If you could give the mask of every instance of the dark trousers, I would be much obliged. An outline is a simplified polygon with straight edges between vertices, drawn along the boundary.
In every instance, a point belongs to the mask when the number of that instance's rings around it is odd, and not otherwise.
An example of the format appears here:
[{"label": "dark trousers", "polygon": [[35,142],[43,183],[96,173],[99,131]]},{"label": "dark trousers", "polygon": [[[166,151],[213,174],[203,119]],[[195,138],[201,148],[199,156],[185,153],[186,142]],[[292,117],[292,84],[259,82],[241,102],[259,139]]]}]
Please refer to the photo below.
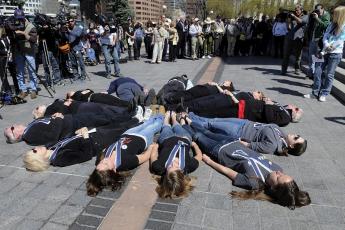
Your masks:
[{"label": "dark trousers", "polygon": [[0,57],[0,70],[1,86],[1,91],[10,92],[11,92],[11,88],[8,81],[7,76],[7,71],[6,67],[7,57]]},{"label": "dark trousers", "polygon": [[169,61],[175,61],[177,54],[177,45],[173,45],[173,42],[171,41],[169,41]]},{"label": "dark trousers", "polygon": [[145,36],[144,40],[146,53],[147,53],[147,57],[148,59],[152,59],[153,49],[151,42],[152,44],[152,36]]},{"label": "dark trousers", "polygon": [[275,36],[273,37],[274,41],[274,57],[276,58],[280,57],[278,58],[283,58],[284,50],[284,42],[285,36]]},{"label": "dark trousers", "polygon": [[134,44],[134,59],[136,60],[140,58],[140,51],[142,43],[142,39],[140,38],[136,38]]},{"label": "dark trousers", "polygon": [[99,93],[93,93],[90,97],[90,102],[98,103],[115,106],[124,107],[128,107],[132,104],[130,102],[123,100],[122,100],[119,98],[109,94]]},{"label": "dark trousers", "polygon": [[194,100],[198,98],[204,97],[219,93],[215,86],[213,87],[202,85],[197,85],[185,91],[179,91],[171,95],[166,99],[169,104],[178,104],[181,100],[183,97],[183,101],[186,102]]},{"label": "dark trousers", "polygon": [[193,112],[200,116],[212,118],[217,117],[238,117],[238,105],[234,103],[233,102],[230,96],[223,94],[214,94],[216,95],[212,95],[195,99],[184,103],[184,106],[187,107],[189,112]]},{"label": "dark trousers", "polygon": [[168,60],[166,58],[168,47],[168,39],[164,39],[163,46],[162,60],[164,61]]},{"label": "dark trousers", "polygon": [[128,58],[129,60],[133,60],[133,56],[132,52],[133,48],[133,45],[129,45],[127,41],[128,49]]},{"label": "dark trousers", "polygon": [[294,66],[295,70],[299,70],[300,69],[300,65],[302,53],[303,45],[303,39],[298,39],[294,40],[286,39],[285,42],[285,47],[283,60],[282,67],[282,72],[286,72],[289,64],[289,59],[292,54],[296,55],[295,56],[295,62]]},{"label": "dark trousers", "polygon": [[221,55],[221,49],[220,51],[222,42],[222,36],[220,35],[214,38],[214,55],[219,56]]},{"label": "dark trousers", "polygon": [[100,57],[99,57],[101,53],[101,49],[100,45],[96,42],[92,42],[91,44],[91,48],[94,49],[95,53],[95,55],[97,63],[100,63]]},{"label": "dark trousers", "polygon": [[181,36],[181,38],[179,34],[178,48],[178,52],[177,50],[178,56],[178,58],[184,58],[185,54],[185,52],[186,40],[184,36]]}]

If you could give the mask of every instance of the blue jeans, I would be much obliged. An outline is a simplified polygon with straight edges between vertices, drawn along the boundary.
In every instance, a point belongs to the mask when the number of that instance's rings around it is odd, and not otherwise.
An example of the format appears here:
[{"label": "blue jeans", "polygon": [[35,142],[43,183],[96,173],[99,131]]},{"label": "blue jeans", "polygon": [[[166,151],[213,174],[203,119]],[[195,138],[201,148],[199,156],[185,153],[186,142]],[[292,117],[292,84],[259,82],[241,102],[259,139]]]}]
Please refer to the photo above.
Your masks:
[{"label": "blue jeans", "polygon": [[105,66],[106,72],[108,75],[111,74],[111,61],[113,58],[114,62],[114,71],[115,75],[118,75],[120,72],[119,62],[119,58],[118,53],[116,48],[114,46],[114,49],[109,48],[109,46],[107,45],[102,45],[102,51],[104,55],[105,61]]},{"label": "blue jeans", "polygon": [[147,147],[153,143],[153,138],[155,133],[159,132],[161,128],[163,123],[163,119],[164,119],[162,115],[155,115],[157,116],[153,116],[148,120],[146,121],[142,124],[138,126],[132,128],[126,131],[124,134],[129,134],[138,135],[144,137],[146,142]]},{"label": "blue jeans", "polygon": [[316,55],[318,51],[318,42],[314,41],[310,41],[308,51],[308,66],[309,64],[308,76],[313,76],[313,64],[314,64],[312,60],[312,55]]},{"label": "blue jeans", "polygon": [[[52,72],[53,79],[51,79],[55,83],[59,82],[61,80],[61,76],[58,61],[57,63],[56,59],[51,51],[48,51],[48,58],[49,58],[53,73]],[[45,73],[46,80],[47,79],[49,79],[47,76],[49,75],[49,68],[46,62],[44,55],[44,53],[42,53],[42,61]],[[51,84],[49,81],[48,84]]]},{"label": "blue jeans", "polygon": [[24,71],[25,63],[26,62],[27,62],[28,74],[29,74],[30,82],[30,88],[33,92],[37,90],[37,76],[35,71],[36,69],[35,59],[33,56],[25,55],[26,56],[21,55],[17,55],[15,58],[16,67],[18,84],[21,91],[25,92],[27,91],[27,87],[25,83]]},{"label": "blue jeans", "polygon": [[[335,71],[336,68],[340,62],[342,57],[342,54],[338,53],[339,54],[326,54],[324,57],[324,62],[322,63],[315,63],[314,84],[313,82],[312,93],[316,96],[328,96],[330,93],[333,83]],[[322,77],[323,73],[325,75]]]},{"label": "blue jeans", "polygon": [[[82,79],[86,77],[86,75],[85,66],[83,61],[83,57],[81,53],[81,51],[76,51],[72,50],[70,53],[70,60],[72,65],[73,73],[73,78],[74,80],[78,79]],[[79,66],[81,72],[81,76],[79,75],[78,66]]]},{"label": "blue jeans", "polygon": [[192,138],[190,134],[179,124],[176,124],[171,127],[170,125],[163,125],[161,131],[158,141],[159,144],[162,144],[165,140],[174,136],[180,137],[184,137],[188,139],[191,143]]},{"label": "blue jeans", "polygon": [[205,128],[213,132],[227,135],[229,138],[234,139],[240,138],[242,133],[243,126],[249,121],[245,119],[231,118],[206,118],[198,116],[191,112],[190,114],[189,112],[189,118],[193,121],[192,124],[194,123],[198,123],[204,127]]}]

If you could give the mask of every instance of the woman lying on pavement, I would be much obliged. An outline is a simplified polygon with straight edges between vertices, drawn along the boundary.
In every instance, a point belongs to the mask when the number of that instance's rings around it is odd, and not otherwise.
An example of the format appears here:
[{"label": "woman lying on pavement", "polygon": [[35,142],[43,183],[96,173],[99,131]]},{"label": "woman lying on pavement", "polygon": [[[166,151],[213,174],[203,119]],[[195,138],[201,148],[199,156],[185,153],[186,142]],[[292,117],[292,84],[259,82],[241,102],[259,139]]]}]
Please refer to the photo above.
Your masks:
[{"label": "woman lying on pavement", "polygon": [[[188,130],[205,154],[203,156],[203,161],[219,172],[230,178],[233,185],[244,189],[251,190],[242,192],[234,191],[230,193],[233,197],[241,199],[246,199],[267,200],[287,207],[291,209],[298,207],[309,205],[311,201],[308,193],[300,190],[296,183],[291,176],[284,174],[281,167],[265,158],[265,156],[246,147],[238,140],[234,140],[225,135],[213,133],[201,126],[196,130],[187,125],[182,126]],[[191,120],[187,118],[187,123],[191,123]]]},{"label": "woman lying on pavement", "polygon": [[80,163],[91,160],[95,156],[101,152],[105,148],[118,139],[120,135],[130,127],[123,127],[116,129],[106,129],[96,128],[89,130],[85,127],[75,131],[76,135],[62,140],[50,147],[40,146],[35,147],[24,155],[24,164],[26,169],[32,171],[45,171],[50,165],[55,166],[62,167]]},{"label": "woman lying on pavement", "polygon": [[87,194],[90,196],[95,196],[105,188],[111,188],[113,191],[119,189],[125,181],[126,176],[128,175],[127,171],[131,170],[137,167],[141,164],[149,160],[152,152],[158,149],[158,145],[153,143],[153,138],[155,133],[159,132],[163,123],[163,115],[157,115],[152,117],[148,120],[139,126],[130,129],[123,133],[118,141],[110,145],[100,156],[96,163],[96,168],[90,176],[87,182]]},{"label": "woman lying on pavement", "polygon": [[[164,122],[158,142],[159,144],[159,149],[154,149],[151,156],[151,171],[161,177],[157,179],[158,185],[156,189],[159,197],[165,198],[173,198],[187,196],[193,187],[191,179],[187,174],[192,172],[197,169],[202,158],[202,154],[199,148],[195,143],[191,141],[191,137],[186,130],[183,129],[176,119],[176,112],[167,111],[165,115]],[[194,158],[189,155],[189,151],[191,147],[193,147],[195,154]],[[169,124],[171,119],[172,126]]]},{"label": "woman lying on pavement", "polygon": [[266,154],[273,154],[287,156],[289,154],[299,156],[305,152],[307,147],[307,141],[299,135],[293,134],[286,134],[277,124],[266,124],[254,122],[245,119],[231,118],[215,118],[211,119],[198,116],[191,112],[188,117],[192,120],[191,126],[196,128],[200,125],[213,132],[223,134],[233,139],[241,139],[241,143],[255,151]]}]

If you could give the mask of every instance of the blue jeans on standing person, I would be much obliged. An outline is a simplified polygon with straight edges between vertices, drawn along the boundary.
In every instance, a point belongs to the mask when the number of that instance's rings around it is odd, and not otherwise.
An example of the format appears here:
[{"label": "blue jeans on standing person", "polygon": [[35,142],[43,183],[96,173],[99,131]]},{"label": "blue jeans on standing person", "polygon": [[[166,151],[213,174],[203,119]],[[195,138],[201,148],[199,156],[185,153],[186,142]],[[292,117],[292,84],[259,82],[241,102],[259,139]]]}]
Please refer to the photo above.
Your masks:
[{"label": "blue jeans on standing person", "polygon": [[[54,77],[50,80],[53,80],[54,84],[55,84],[61,80],[61,75],[59,67],[59,65],[56,59],[51,51],[48,51],[48,56],[53,73],[52,72],[52,77]],[[42,61],[45,73],[45,78],[48,79],[49,79],[48,77],[50,73],[49,72],[49,67],[44,56],[44,53],[42,53]],[[49,86],[52,83],[48,81]]]},{"label": "blue jeans on standing person", "polygon": [[181,137],[183,137],[189,140],[190,143],[192,140],[192,138],[190,134],[179,124],[176,124],[172,126],[168,125],[163,125],[162,127],[158,141],[159,144],[162,144],[165,140],[174,136]]},{"label": "blue jeans on standing person", "polygon": [[330,94],[333,83],[334,77],[335,72],[336,68],[340,62],[342,57],[342,53],[330,53],[332,54],[328,54],[324,55],[324,62],[321,62],[315,63],[315,65],[314,82],[312,88],[312,93],[316,96],[327,96]]},{"label": "blue jeans on standing person", "polygon": [[[73,79],[75,80],[79,79],[83,80],[86,78],[86,74],[85,67],[82,54],[81,51],[79,51],[71,50],[70,55],[70,60],[72,65],[73,73]],[[78,67],[80,68],[81,74],[80,76],[79,74]]]},{"label": "blue jeans on standing person", "polygon": [[227,135],[229,138],[236,139],[240,137],[241,137],[243,126],[249,121],[245,119],[231,118],[206,118],[198,116],[191,112],[190,112],[188,116],[193,121],[192,124],[194,123],[198,123],[202,125],[205,128],[213,132],[214,132]]},{"label": "blue jeans on standing person", "polygon": [[164,117],[162,116],[164,115],[155,115],[157,116],[153,116],[148,120],[146,121],[142,124],[138,126],[132,128],[126,131],[124,134],[141,136],[141,137],[145,138],[146,144],[146,148],[153,143],[153,138],[155,133],[159,132],[162,126]]},{"label": "blue jeans on standing person", "polygon": [[308,73],[308,77],[312,77],[313,75],[313,64],[314,64],[312,60],[312,56],[317,54],[318,50],[319,50],[318,45],[318,41],[311,41],[309,42],[308,55],[308,61],[309,69],[307,75]]},{"label": "blue jeans on standing person", "polygon": [[120,72],[120,68],[119,63],[120,60],[118,50],[115,45],[113,48],[112,56],[113,54],[114,66],[114,72],[115,76],[119,76]]},{"label": "blue jeans on standing person", "polygon": [[25,92],[27,91],[27,86],[26,86],[24,74],[25,73],[24,69],[26,61],[27,63],[27,67],[30,80],[30,87],[31,91],[37,91],[37,84],[38,84],[37,80],[37,76],[35,71],[36,69],[35,59],[33,56],[25,55],[17,55],[15,58],[16,68],[17,74],[17,78],[20,91]]},{"label": "blue jeans on standing person", "polygon": [[111,74],[111,62],[112,58],[114,62],[114,73],[116,77],[120,72],[119,61],[119,59],[117,50],[114,46],[113,50],[109,45],[102,45],[102,51],[104,55],[105,61],[106,74],[109,75]]}]

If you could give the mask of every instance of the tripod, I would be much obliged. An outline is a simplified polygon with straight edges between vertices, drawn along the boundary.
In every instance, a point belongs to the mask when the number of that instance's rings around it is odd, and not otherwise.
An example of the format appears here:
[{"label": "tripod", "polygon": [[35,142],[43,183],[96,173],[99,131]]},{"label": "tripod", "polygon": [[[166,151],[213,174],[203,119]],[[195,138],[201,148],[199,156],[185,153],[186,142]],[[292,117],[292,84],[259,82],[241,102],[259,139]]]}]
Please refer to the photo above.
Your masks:
[{"label": "tripod", "polygon": [[[46,41],[44,38],[42,41],[43,49],[43,53],[46,66],[47,65],[49,73],[46,76],[46,83],[48,83],[48,87],[54,92],[52,93],[56,93],[53,79],[52,74],[53,76],[53,69],[51,64],[48,50]],[[50,92],[48,93],[52,96]]]}]

